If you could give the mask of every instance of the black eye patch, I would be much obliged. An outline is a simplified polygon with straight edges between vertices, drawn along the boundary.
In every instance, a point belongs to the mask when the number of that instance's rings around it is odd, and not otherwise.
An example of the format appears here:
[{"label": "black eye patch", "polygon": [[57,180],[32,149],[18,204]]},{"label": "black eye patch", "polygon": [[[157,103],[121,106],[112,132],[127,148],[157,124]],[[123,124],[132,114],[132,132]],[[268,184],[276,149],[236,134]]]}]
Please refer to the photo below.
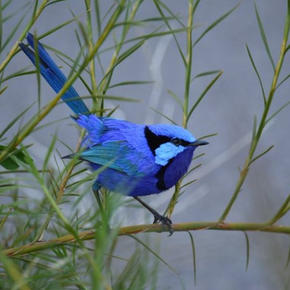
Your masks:
[{"label": "black eye patch", "polygon": [[149,126],[145,126],[144,132],[145,136],[146,139],[149,147],[154,156],[156,155],[155,150],[160,147],[160,145],[171,141],[171,138],[168,137],[163,135],[157,135],[152,132],[148,127]]},{"label": "black eye patch", "polygon": [[189,145],[191,143],[190,142],[174,137],[175,138],[171,138],[167,136],[161,135],[157,135],[152,132],[148,127],[149,126],[145,126],[144,133],[149,147],[154,156],[156,155],[155,150],[165,143],[170,142],[176,146],[177,146],[181,145],[185,147]]}]

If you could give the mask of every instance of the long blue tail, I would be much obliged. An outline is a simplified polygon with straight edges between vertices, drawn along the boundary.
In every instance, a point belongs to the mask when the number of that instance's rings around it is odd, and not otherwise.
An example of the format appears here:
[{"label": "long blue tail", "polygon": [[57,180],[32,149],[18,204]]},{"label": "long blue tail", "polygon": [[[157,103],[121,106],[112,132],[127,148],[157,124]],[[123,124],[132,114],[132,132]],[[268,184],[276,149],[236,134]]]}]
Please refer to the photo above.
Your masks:
[{"label": "long blue tail", "polygon": [[[57,94],[61,90],[67,79],[65,76],[55,63],[41,44],[42,43],[37,42],[39,57],[39,65],[40,73],[53,89]],[[62,97],[62,100],[72,109],[75,114],[88,114],[89,110],[75,89],[71,86],[65,93]],[[35,56],[35,50],[34,46],[36,43],[34,37],[31,33],[27,33],[27,39],[29,46],[33,49],[31,49],[22,43],[19,43],[19,45],[22,50],[28,57],[34,65],[36,65]]]}]

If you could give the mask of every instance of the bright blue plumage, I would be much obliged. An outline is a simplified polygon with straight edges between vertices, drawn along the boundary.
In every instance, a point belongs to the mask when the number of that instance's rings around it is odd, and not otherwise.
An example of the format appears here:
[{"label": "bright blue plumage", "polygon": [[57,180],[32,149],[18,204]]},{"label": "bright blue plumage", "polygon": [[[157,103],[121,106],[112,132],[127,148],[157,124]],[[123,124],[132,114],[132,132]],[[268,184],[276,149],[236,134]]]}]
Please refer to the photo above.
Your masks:
[{"label": "bright blue plumage", "polygon": [[[66,81],[66,77],[65,76],[54,62],[46,51],[41,44],[37,42],[38,47],[39,59],[39,65],[40,73],[53,89],[58,93],[61,89]],[[89,113],[89,109],[87,107],[81,99],[76,91],[73,87],[70,87],[68,91],[61,97],[73,111],[76,114],[85,114]],[[33,51],[23,44],[19,42],[19,45],[26,55],[27,55],[34,65],[36,65],[35,55],[34,51]],[[34,49],[35,42],[33,34],[27,33],[27,40],[30,46]]]},{"label": "bright blue plumage", "polygon": [[[80,159],[88,162],[94,171],[104,166],[108,167],[99,174],[94,186],[94,190],[102,186],[110,190],[134,197],[140,201],[137,197],[159,193],[175,185],[178,181],[187,171],[190,165],[193,154],[197,146],[208,144],[204,141],[196,140],[190,132],[178,126],[161,124],[155,125],[141,125],[111,118],[100,117],[90,114],[88,109],[73,87],[70,87],[62,98],[76,115],[75,120],[80,126],[86,129],[87,133],[82,143],[84,150],[80,155]],[[45,50],[41,44],[37,42],[38,46],[40,73],[56,92],[60,91],[67,79]],[[35,52],[20,42],[20,47],[35,65]],[[154,215],[156,220],[160,220],[169,226],[171,221],[163,217],[147,206]],[[33,35],[28,33],[27,38],[28,43],[33,49],[36,43]]]}]

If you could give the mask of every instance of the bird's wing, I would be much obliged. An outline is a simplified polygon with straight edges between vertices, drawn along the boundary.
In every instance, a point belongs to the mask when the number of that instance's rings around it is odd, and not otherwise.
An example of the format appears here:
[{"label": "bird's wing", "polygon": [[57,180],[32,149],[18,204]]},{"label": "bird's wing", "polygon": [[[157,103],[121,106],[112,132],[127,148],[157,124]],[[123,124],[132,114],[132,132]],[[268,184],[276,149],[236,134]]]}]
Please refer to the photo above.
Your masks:
[{"label": "bird's wing", "polygon": [[142,172],[139,171],[138,164],[138,160],[145,157],[135,155],[142,155],[136,151],[132,152],[133,149],[130,148],[125,141],[115,141],[113,142],[106,142],[92,146],[81,153],[80,159],[98,165],[107,167],[126,174],[130,176],[135,177],[142,175]]}]

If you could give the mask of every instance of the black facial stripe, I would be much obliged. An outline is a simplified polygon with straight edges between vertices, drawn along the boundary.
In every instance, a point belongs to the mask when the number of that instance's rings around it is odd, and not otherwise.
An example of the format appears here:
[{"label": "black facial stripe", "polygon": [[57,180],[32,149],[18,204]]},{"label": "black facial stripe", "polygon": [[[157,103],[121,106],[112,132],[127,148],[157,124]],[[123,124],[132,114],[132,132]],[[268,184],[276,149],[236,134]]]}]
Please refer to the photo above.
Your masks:
[{"label": "black facial stripe", "polygon": [[146,139],[149,147],[154,156],[156,155],[155,150],[160,147],[160,145],[171,141],[171,138],[167,137],[168,136],[158,135],[154,134],[149,128],[148,126],[145,126],[144,132],[145,136]]},{"label": "black facial stripe", "polygon": [[166,190],[170,188],[166,187],[165,181],[164,179],[165,173],[167,169],[173,161],[174,158],[171,158],[166,165],[161,167],[157,174],[155,176],[157,179],[158,180],[156,186],[158,190],[163,190],[161,191]]},{"label": "black facial stripe", "polygon": [[185,147],[189,145],[191,143],[182,139],[177,138],[173,138],[172,140],[173,141],[173,139],[178,140],[178,141],[179,142],[175,141],[176,142],[179,144],[176,144],[173,142],[172,143],[177,146],[181,145],[181,146]]}]

